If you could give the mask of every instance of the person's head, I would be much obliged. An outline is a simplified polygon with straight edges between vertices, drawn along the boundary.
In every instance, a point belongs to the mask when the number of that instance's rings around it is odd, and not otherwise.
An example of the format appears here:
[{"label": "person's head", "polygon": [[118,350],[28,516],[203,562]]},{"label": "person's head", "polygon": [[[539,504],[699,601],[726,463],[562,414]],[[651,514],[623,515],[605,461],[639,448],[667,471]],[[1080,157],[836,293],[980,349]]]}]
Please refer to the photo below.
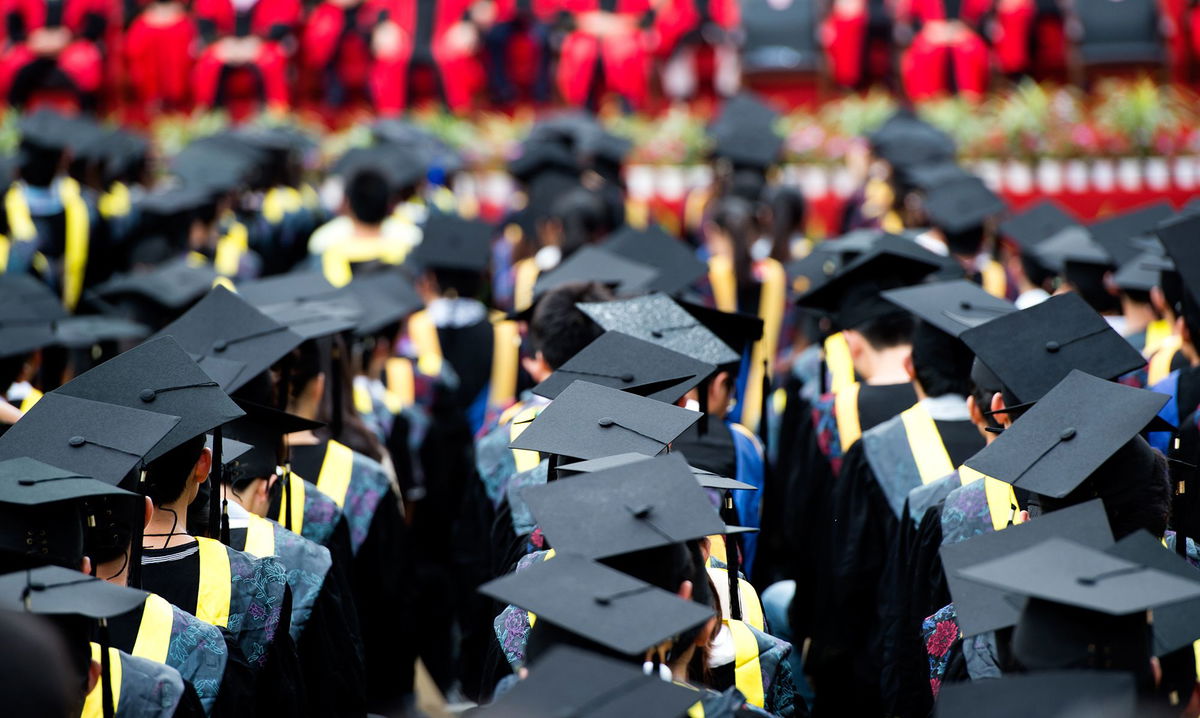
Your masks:
[{"label": "person's head", "polygon": [[977,358],[974,358],[970,373],[970,392],[967,405],[969,414],[972,422],[980,431],[988,444],[998,435],[986,429],[1000,429],[1003,425],[991,412],[993,397],[999,396],[1003,388],[999,380],[991,370]]},{"label": "person's head", "polygon": [[579,303],[604,302],[612,299],[614,294],[605,286],[598,283],[570,283],[551,290],[539,298],[535,305],[529,327],[529,338],[535,356],[523,359],[523,365],[534,378],[547,376],[602,334],[603,330],[575,306]]},{"label": "person's head", "polygon": [[[355,450],[377,460],[383,460],[384,449],[377,436],[367,428],[353,404],[353,380],[348,351],[341,337],[336,335],[303,342],[283,364],[286,377],[288,411],[304,418],[323,422],[327,426],[317,431],[318,435],[327,438],[334,438]],[[334,356],[343,358],[335,361]]]},{"label": "person's head", "polygon": [[136,518],[130,515],[131,510],[136,510],[136,506],[131,507],[127,501],[107,499],[99,502],[95,509],[95,528],[88,528],[86,549],[88,554],[87,560],[95,567],[95,576],[116,585],[124,586],[128,585],[132,544],[134,532],[131,522],[140,519],[142,526],[148,526],[155,510],[151,497],[140,498],[142,515]]},{"label": "person's head", "polygon": [[[907,312],[891,312],[866,321],[843,331],[856,372],[868,380],[880,368],[876,366],[878,357],[886,353],[891,353],[911,347],[915,323],[912,315]],[[903,356],[898,359],[903,362]]]},{"label": "person's head", "polygon": [[67,164],[66,153],[62,148],[42,146],[31,142],[22,142],[20,150],[20,162],[19,171],[20,179],[29,185],[37,187],[48,187],[54,180],[58,176],[65,171]]},{"label": "person's head", "polygon": [[772,243],[771,257],[783,263],[792,258],[792,244],[793,237],[804,234],[805,228],[807,208],[803,194],[796,188],[782,185],[768,187],[764,194],[763,208],[766,214],[764,225],[768,230]]},{"label": "person's head", "polygon": [[951,394],[965,396],[970,392],[973,354],[963,342],[926,322],[918,322],[914,334],[909,362],[911,369],[910,374],[925,397],[938,397]]},{"label": "person's head", "polygon": [[1067,261],[1063,272],[1064,280],[1063,289],[1077,293],[1099,314],[1112,314],[1119,313],[1121,308],[1117,291],[1111,284],[1112,273],[1109,268],[1098,265]]},{"label": "person's head", "polygon": [[5,391],[14,384],[31,378],[36,370],[38,353],[29,354],[19,354],[0,358],[0,391]]},{"label": "person's head", "polygon": [[750,281],[752,277],[751,258],[750,249],[759,232],[755,205],[742,197],[728,196],[720,199],[713,210],[711,219],[706,229],[706,245],[712,255],[724,257],[732,262],[739,285]]},{"label": "person's head", "polygon": [[363,169],[353,174],[347,183],[345,192],[346,206],[351,217],[358,222],[366,225],[375,226],[382,224],[391,211],[391,192],[386,178],[381,173],[371,169]]},{"label": "person's head", "polygon": [[546,236],[560,248],[564,259],[583,246],[600,241],[615,229],[611,220],[611,213],[601,192],[585,188],[581,186],[567,191],[556,199],[551,206]]},{"label": "person's head", "polygon": [[951,254],[958,257],[973,258],[982,251],[986,235],[985,225],[981,224],[954,232],[946,230],[941,230],[942,235]]},{"label": "person's head", "polygon": [[249,512],[262,517],[267,517],[276,492],[281,485],[277,474],[271,473],[270,475],[250,478],[242,478],[232,482],[231,488],[231,498]]},{"label": "person's head", "polygon": [[[207,480],[212,462],[212,453],[205,445],[205,436],[199,435],[179,445],[148,464],[146,471],[145,493],[157,509],[190,505],[197,493],[201,484]],[[179,517],[182,531],[183,520],[187,517]]]},{"label": "person's head", "polygon": [[485,281],[484,273],[470,270],[437,268],[426,271],[419,279],[417,283],[418,290],[426,300],[439,297],[452,299],[461,298],[480,298],[483,293]]},{"label": "person's head", "polygon": [[78,616],[61,616],[47,617],[11,612],[0,612],[0,635],[5,636],[5,650],[0,653],[0,692],[4,697],[5,715],[14,718],[73,718],[80,715],[85,697],[97,684],[101,676],[101,665],[91,659],[88,621]]}]

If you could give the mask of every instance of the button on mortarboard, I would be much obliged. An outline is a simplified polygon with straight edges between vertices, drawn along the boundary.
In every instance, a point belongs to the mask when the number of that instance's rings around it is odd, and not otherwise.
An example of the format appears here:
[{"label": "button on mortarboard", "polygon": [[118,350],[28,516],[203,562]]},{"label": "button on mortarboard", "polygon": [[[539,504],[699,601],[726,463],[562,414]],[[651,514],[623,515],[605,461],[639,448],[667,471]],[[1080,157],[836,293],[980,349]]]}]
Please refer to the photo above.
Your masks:
[{"label": "button on mortarboard", "polygon": [[651,342],[701,361],[718,366],[740,361],[740,354],[723,343],[716,335],[669,297],[657,293],[631,299],[596,303],[579,303],[577,307],[606,331],[617,331]]},{"label": "button on mortarboard", "polygon": [[[1035,306],[999,317],[981,326],[964,331],[960,337],[983,363],[995,374],[1018,403],[1035,402],[1073,370],[1078,369],[1103,379],[1115,379],[1144,365],[1146,360],[1077,294],[1069,293],[1053,297]],[[1029,351],[1036,347],[1042,351]]]},{"label": "button on mortarboard", "polygon": [[522,495],[550,544],[556,549],[597,559],[725,533],[725,525],[683,458],[669,455],[525,489]]},{"label": "button on mortarboard", "polygon": [[606,332],[562,365],[544,381],[533,388],[534,393],[553,399],[573,381],[581,380],[625,391],[672,404],[714,372],[716,367],[679,353],[619,332]]},{"label": "button on mortarboard", "polygon": [[518,573],[502,577],[480,586],[480,593],[536,614],[539,623],[545,621],[624,655],[638,656],[648,649],[701,624],[713,617],[712,608],[681,599],[674,594],[582,557],[566,553],[557,553],[554,557],[534,565]]},{"label": "button on mortarboard", "polygon": [[653,455],[663,452],[668,444],[699,419],[700,413],[584,381],[574,381],[532,421],[521,435],[510,444],[510,448],[524,449],[580,459],[594,459],[611,454],[633,452]]},{"label": "button on mortarboard", "polygon": [[[1074,370],[999,436],[995,441],[965,462],[967,466],[989,476],[1029,491],[1058,498],[1068,495],[1129,441],[1134,440],[1144,443],[1138,436],[1153,419],[1169,398],[1164,394],[1130,387],[1097,378],[1078,370]],[[1145,451],[1148,462],[1153,460],[1148,445]]]},{"label": "button on mortarboard", "polygon": [[128,351],[82,374],[58,389],[53,393],[181,417],[180,423],[146,456],[149,462],[193,438],[240,416],[244,413],[208,375],[192,360],[175,339],[169,336],[161,336]]}]

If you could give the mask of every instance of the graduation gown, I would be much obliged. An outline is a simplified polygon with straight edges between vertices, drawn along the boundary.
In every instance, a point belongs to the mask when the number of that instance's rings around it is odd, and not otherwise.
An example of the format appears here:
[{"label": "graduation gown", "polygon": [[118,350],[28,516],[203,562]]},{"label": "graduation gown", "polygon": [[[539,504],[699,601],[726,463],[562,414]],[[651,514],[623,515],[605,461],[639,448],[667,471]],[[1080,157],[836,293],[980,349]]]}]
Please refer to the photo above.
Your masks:
[{"label": "graduation gown", "polygon": [[[556,83],[561,96],[568,105],[585,106],[594,88],[597,77],[602,77],[607,89],[621,96],[635,109],[644,107],[648,99],[652,44],[646,31],[654,21],[654,11],[649,0],[561,0],[559,24],[564,30],[556,74]],[[618,15],[631,20],[635,26],[631,32],[602,39],[587,33],[577,27],[572,17],[600,11]]]},{"label": "graduation gown", "polygon": [[[915,30],[914,38],[901,57],[901,76],[908,95],[915,99],[923,99],[954,91],[980,96],[985,91],[988,77],[988,49],[983,39],[975,28],[981,27],[991,9],[989,0],[910,0],[904,14]],[[967,27],[962,36],[949,43],[941,43],[934,38],[927,23],[958,20]]]},{"label": "graduation gown", "polygon": [[292,465],[297,474],[315,476],[315,487],[339,505],[347,529],[351,556],[349,578],[359,626],[363,629],[362,640],[367,679],[368,707],[374,711],[390,709],[401,696],[411,692],[414,644],[412,620],[416,595],[412,578],[414,547],[391,482],[381,464],[331,439],[316,445],[291,447]]},{"label": "graduation gown", "polygon": [[160,113],[185,112],[190,110],[193,96],[191,82],[194,61],[191,51],[199,36],[194,18],[184,9],[174,18],[146,13],[139,14],[132,22],[126,32],[123,44],[124,66],[139,114],[146,119]]},{"label": "graduation gown", "polygon": [[304,691],[294,643],[290,635],[291,595],[284,567],[274,558],[257,559],[211,539],[196,537],[196,544],[162,549],[143,549],[142,587],[157,594],[203,621],[230,631],[254,674],[255,710],[264,714],[303,713]]},{"label": "graduation gown", "polygon": [[682,46],[710,42],[705,33],[706,28],[711,25],[730,33],[739,27],[741,19],[739,3],[728,0],[671,0],[655,16],[655,28],[659,36],[657,54],[662,57],[669,57]]},{"label": "graduation gown", "polygon": [[[192,10],[201,36],[207,46],[196,61],[193,77],[193,89],[197,104],[206,107],[225,104],[232,89],[228,81],[235,70],[248,70],[260,100],[269,107],[285,108],[289,105],[287,59],[282,42],[296,31],[302,17],[302,8],[299,0],[259,0],[248,8],[238,10],[230,0],[198,0]],[[236,68],[224,65],[213,45],[221,38],[254,36],[262,40],[258,52],[247,68]]]},{"label": "graduation gown", "polygon": [[384,17],[382,8],[375,2],[366,1],[345,7],[329,2],[319,3],[310,13],[301,37],[301,62],[323,100],[333,107],[341,106],[353,97],[367,92],[373,63],[371,47],[372,33]]},{"label": "graduation gown", "polygon": [[828,558],[823,569],[818,568],[818,579],[828,579],[816,602],[813,640],[809,656],[810,668],[820,688],[818,708],[874,715],[880,710],[879,686],[881,667],[880,602],[891,599],[881,592],[881,581],[892,544],[897,539],[904,501],[912,487],[942,478],[983,446],[984,441],[971,421],[933,421],[924,403],[919,403],[870,430],[847,452],[842,471],[832,488],[828,529]]},{"label": "graduation gown", "polygon": [[[1186,367],[1169,373],[1166,378],[1150,387],[1154,391],[1168,395],[1170,398],[1157,415],[1174,426],[1182,426],[1183,420],[1200,406],[1200,367]],[[1170,432],[1151,432],[1148,436],[1148,440],[1151,445],[1166,454],[1170,449],[1171,436]]]},{"label": "graduation gown", "polygon": [[[55,89],[68,89],[85,96],[92,96],[99,91],[103,78],[104,62],[99,44],[104,37],[109,18],[108,6],[99,0],[8,0],[4,5],[8,48],[0,57],[0,90],[7,101],[15,106],[23,106],[38,90]],[[73,37],[56,57],[40,58],[27,45],[28,37],[38,29],[65,27]]]},{"label": "graduation gown", "polygon": [[365,671],[362,660],[358,620],[344,575],[334,573],[329,551],[270,520],[247,514],[245,527],[230,528],[230,546],[256,557],[273,556],[285,567],[292,594],[291,636],[296,646],[307,691],[306,710],[313,716],[360,716],[366,713]]},{"label": "graduation gown", "polygon": [[[176,669],[162,663],[128,654],[115,648],[109,647],[110,676],[114,713],[117,718],[197,718],[206,715],[191,684],[184,681]],[[102,681],[98,681],[84,702],[81,718],[101,718],[103,711]],[[101,646],[92,642],[92,659],[101,662]]]}]

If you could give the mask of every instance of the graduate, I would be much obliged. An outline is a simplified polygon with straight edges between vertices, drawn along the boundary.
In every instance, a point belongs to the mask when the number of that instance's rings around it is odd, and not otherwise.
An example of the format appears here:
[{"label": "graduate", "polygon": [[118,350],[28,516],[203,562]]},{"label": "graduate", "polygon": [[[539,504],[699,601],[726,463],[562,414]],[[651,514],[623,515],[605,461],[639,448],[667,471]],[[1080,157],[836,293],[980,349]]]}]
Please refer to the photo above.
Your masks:
[{"label": "graduate", "polygon": [[91,110],[95,108],[102,85],[104,59],[101,46],[110,18],[107,6],[90,0],[73,0],[68,3],[49,5],[33,1],[8,3],[5,8],[6,50],[0,58],[0,88],[6,101],[15,107],[23,107],[35,100],[46,99],[45,95],[65,95],[78,109]]},{"label": "graduate", "polygon": [[655,15],[655,6],[645,0],[625,0],[621,2],[603,3],[592,0],[574,0],[560,3],[556,32],[559,36],[559,53],[554,82],[563,101],[570,106],[596,108],[596,101],[604,90],[619,97],[625,107],[636,110],[645,107],[648,100],[651,56],[654,50],[653,30]]},{"label": "graduate", "polygon": [[738,3],[709,0],[675,0],[656,8],[655,26],[660,36],[656,55],[664,60],[661,78],[665,94],[674,101],[685,101],[694,98],[699,85],[697,65],[699,51],[706,47],[712,50],[715,66],[711,83],[719,96],[732,97],[740,87],[740,65],[737,49],[739,39],[740,9]]},{"label": "graduate", "polygon": [[1012,278],[1016,295],[1013,301],[1017,309],[1025,309],[1048,298],[1054,287],[1054,272],[1040,263],[1033,250],[1039,243],[1065,229],[1079,224],[1077,220],[1052,201],[1046,199],[1010,216],[998,225],[1001,240],[1000,249],[1007,277]]},{"label": "graduate", "polygon": [[184,4],[175,0],[157,0],[146,5],[135,17],[125,19],[128,24],[123,40],[123,68],[128,75],[133,96],[130,111],[135,119],[148,119],[154,115],[191,111],[194,96],[191,80],[194,61],[192,49],[198,37],[197,23]]},{"label": "graduate", "polygon": [[[253,88],[249,93],[255,104],[274,110],[286,110],[290,103],[286,42],[293,39],[301,22],[302,8],[297,0],[262,0],[246,4],[235,4],[226,0],[205,0],[196,5],[193,12],[204,48],[195,63],[192,76],[193,96],[196,105],[207,108],[222,107],[230,109],[231,100],[244,98],[246,84]],[[235,80],[242,80],[243,86],[235,86]]]},{"label": "graduate", "polygon": [[913,102],[941,95],[963,95],[972,99],[979,99],[987,89],[989,56],[984,36],[984,24],[991,9],[988,2],[943,3],[938,0],[915,0],[902,4],[896,11],[897,21],[910,40],[900,59],[900,74],[906,94]]},{"label": "graduate", "polygon": [[326,110],[336,111],[361,105],[371,100],[369,82],[373,72],[376,30],[386,19],[378,3],[367,0],[354,0],[350,2],[321,2],[312,8],[300,37],[300,60],[307,79],[307,89]]}]

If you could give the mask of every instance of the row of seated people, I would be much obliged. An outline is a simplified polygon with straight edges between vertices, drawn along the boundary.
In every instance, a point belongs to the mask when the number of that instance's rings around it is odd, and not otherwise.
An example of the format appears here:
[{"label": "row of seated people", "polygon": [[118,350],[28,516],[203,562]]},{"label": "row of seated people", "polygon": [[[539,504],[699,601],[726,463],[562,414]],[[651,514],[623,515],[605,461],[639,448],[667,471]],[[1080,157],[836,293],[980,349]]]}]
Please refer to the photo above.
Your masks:
[{"label": "row of seated people", "polygon": [[502,106],[524,94],[539,103],[557,99],[576,106],[595,102],[604,91],[618,95],[629,109],[645,109],[652,93],[652,76],[660,69],[662,90],[673,99],[685,99],[697,90],[698,67],[711,68],[713,89],[727,95],[737,91],[743,70],[826,71],[834,84],[853,88],[873,80],[871,57],[901,51],[898,66],[905,91],[914,100],[946,92],[983,93],[992,69],[1014,76],[1032,71],[1036,54],[1062,42],[1063,13],[1103,61],[1130,62],[1200,54],[1187,38],[1200,38],[1200,32],[1183,32],[1200,15],[1178,0],[1073,0],[1069,9],[1044,0],[838,0],[825,9],[812,0],[325,0],[307,8],[298,0],[157,0],[142,5],[107,0],[3,0],[4,49],[0,56],[0,92],[10,105],[24,106],[39,97],[65,98],[87,107],[113,97],[134,108],[134,118],[242,102],[280,110],[307,101],[331,110],[367,103],[382,116],[402,113],[417,90],[428,89],[456,113],[468,110],[486,96]]}]

